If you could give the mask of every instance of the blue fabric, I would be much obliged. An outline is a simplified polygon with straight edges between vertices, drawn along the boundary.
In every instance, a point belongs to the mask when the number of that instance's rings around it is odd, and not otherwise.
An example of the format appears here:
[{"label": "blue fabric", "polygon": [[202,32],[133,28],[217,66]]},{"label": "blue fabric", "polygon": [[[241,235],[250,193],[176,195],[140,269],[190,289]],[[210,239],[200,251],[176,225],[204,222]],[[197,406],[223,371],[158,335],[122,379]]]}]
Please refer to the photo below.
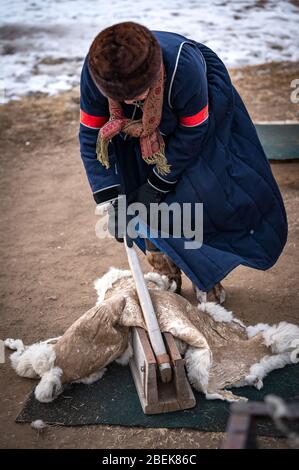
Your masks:
[{"label": "blue fabric", "polygon": [[[162,49],[166,78],[162,119],[159,127],[165,141],[167,158],[171,165],[171,173],[163,178],[177,182],[175,189],[166,195],[165,202],[203,202],[203,246],[195,250],[185,250],[183,238],[155,239],[154,243],[172,259],[201,290],[208,291],[234,268],[240,264],[265,271],[276,262],[286,242],[287,236],[287,220],[282,197],[252,122],[239,95],[231,83],[229,75],[224,65],[214,52],[205,46],[175,33],[154,31]],[[145,163],[141,158],[139,139],[118,135],[113,138],[111,153],[116,165],[110,170],[115,180],[119,181],[124,192],[128,194],[146,181],[153,166]],[[95,161],[89,166],[85,164],[93,190],[109,186],[112,180],[110,174],[105,181],[105,171],[99,162]],[[191,116],[201,110],[207,99],[209,106],[209,118],[202,125],[191,127],[182,126],[179,122],[180,117]],[[84,137],[80,136],[83,161],[95,159],[94,137],[84,129]],[[87,113],[96,110],[99,116],[106,112],[103,97],[95,104],[91,96],[89,106],[85,97],[81,101]],[[124,105],[126,116],[131,117],[135,107],[130,105]],[[140,237],[136,244],[144,251],[144,242]],[[181,44],[187,41],[182,47],[175,75],[176,63]],[[83,89],[87,86],[85,82],[86,72],[83,67]],[[141,111],[137,109],[135,118],[141,117]],[[93,90],[98,97],[98,91]]]}]

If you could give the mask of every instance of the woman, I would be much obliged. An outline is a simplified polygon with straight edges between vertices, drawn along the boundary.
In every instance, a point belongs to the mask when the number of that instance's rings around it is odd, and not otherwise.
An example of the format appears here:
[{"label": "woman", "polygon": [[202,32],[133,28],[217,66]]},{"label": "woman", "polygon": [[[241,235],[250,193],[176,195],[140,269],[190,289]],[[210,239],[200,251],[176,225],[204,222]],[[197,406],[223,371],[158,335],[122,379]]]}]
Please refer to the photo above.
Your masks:
[{"label": "woman", "polygon": [[[138,23],[123,22],[104,29],[93,41],[83,67],[81,79],[81,115],[80,134],[81,154],[95,200],[98,204],[115,200],[120,193],[128,194],[129,200],[143,203],[148,209],[153,202],[203,203],[203,245],[196,249],[185,249],[184,237],[157,237],[146,244],[149,262],[158,270],[176,281],[180,290],[180,268],[191,279],[201,300],[224,300],[224,292],[220,282],[231,270],[240,264],[265,271],[276,262],[286,242],[287,234],[287,220],[282,198],[252,122],[240,97],[231,83],[229,75],[224,65],[214,52],[204,45],[175,33],[149,30]],[[139,238],[135,241],[142,250],[146,249],[144,239]]]}]

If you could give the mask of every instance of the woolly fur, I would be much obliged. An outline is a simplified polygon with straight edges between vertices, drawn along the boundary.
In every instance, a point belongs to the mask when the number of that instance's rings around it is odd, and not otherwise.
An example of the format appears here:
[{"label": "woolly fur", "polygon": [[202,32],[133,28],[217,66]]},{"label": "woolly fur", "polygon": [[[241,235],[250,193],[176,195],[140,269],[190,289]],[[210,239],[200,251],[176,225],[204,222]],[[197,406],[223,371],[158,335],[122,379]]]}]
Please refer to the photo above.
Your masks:
[{"label": "woolly fur", "polygon": [[[213,302],[205,302],[198,306],[199,311],[205,312],[218,322],[237,323],[245,330],[249,339],[262,332],[265,345],[270,348],[272,355],[265,356],[259,363],[253,364],[247,377],[235,386],[252,385],[259,389],[263,387],[263,378],[270,372],[275,369],[281,368],[288,364],[299,362],[299,327],[284,321],[272,326],[262,323],[246,327],[243,322],[233,316],[232,312]],[[45,403],[50,402],[56,398],[63,390],[61,379],[63,371],[55,365],[55,351],[50,343],[55,343],[59,338],[52,339],[26,347],[21,340],[6,339],[5,346],[15,351],[10,357],[12,366],[19,376],[33,378],[42,378],[35,390],[35,395],[38,400]],[[219,399],[229,401],[246,400],[242,397],[237,397],[230,392],[225,390],[213,393],[208,391],[209,375],[213,360],[209,346],[201,348],[194,348],[181,341],[176,339],[180,352],[184,354],[188,378],[194,388],[204,393],[207,399]],[[131,271],[110,268],[108,272],[94,282],[94,286],[97,292],[97,306],[103,302],[106,293],[118,280],[131,277]],[[157,289],[174,291],[176,287],[175,283],[170,284],[167,277],[151,272],[145,275],[145,279],[154,283]],[[106,367],[76,382],[90,384],[103,377]],[[127,350],[115,361],[122,365],[127,365],[133,354],[130,341]],[[182,327],[180,320],[173,327],[172,335],[176,336],[176,331]]]}]

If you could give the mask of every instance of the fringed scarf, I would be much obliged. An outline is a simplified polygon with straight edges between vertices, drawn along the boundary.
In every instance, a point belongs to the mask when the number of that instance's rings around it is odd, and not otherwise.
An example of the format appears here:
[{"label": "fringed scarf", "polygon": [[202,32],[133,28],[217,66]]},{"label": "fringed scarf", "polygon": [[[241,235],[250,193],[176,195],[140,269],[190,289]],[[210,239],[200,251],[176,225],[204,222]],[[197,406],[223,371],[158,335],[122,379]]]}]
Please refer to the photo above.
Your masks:
[{"label": "fringed scarf", "polygon": [[108,144],[111,139],[121,131],[133,137],[139,137],[142,157],[147,164],[155,164],[158,172],[162,175],[167,175],[170,171],[170,166],[167,162],[165,154],[165,144],[162,136],[158,128],[161,120],[163,100],[165,76],[165,72],[163,62],[161,65],[159,76],[156,81],[150,89],[144,103],[142,119],[134,120],[125,117],[121,103],[108,97],[110,116],[109,121],[101,128],[98,137],[96,150],[98,160],[102,163],[105,168],[109,168]]}]

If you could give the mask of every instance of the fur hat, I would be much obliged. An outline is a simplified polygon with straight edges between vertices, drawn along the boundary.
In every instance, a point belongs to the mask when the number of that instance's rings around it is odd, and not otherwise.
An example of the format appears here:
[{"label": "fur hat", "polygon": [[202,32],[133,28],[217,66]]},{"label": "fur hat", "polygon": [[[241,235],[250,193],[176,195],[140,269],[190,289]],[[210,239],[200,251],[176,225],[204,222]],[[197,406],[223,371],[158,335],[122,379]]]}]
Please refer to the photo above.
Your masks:
[{"label": "fur hat", "polygon": [[133,22],[122,22],[109,27],[100,32],[93,41],[89,51],[88,63],[90,72],[95,82],[104,95],[115,100],[120,101],[132,99],[139,95],[149,88],[156,79],[159,73],[162,59],[162,53],[160,45],[155,37],[148,28],[140,24]]}]

